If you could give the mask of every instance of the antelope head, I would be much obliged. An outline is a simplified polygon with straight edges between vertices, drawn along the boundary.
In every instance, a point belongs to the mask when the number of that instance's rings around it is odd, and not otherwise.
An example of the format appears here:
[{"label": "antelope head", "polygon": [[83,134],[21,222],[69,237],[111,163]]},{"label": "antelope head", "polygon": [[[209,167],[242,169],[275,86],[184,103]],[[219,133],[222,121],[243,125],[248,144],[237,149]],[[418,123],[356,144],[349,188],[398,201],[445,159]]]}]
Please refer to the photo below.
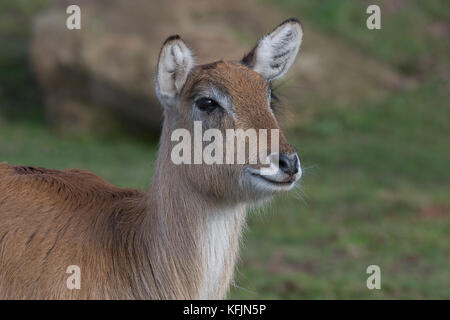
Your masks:
[{"label": "antelope head", "polygon": [[[165,42],[160,53],[155,81],[157,95],[163,105],[165,117],[164,129],[170,136],[176,129],[182,129],[195,134],[195,123],[201,123],[202,132],[210,132],[203,137],[201,146],[206,149],[208,144],[214,142],[215,155],[223,156],[223,163],[195,163],[195,159],[190,163],[182,163],[177,167],[182,168],[182,175],[191,187],[216,200],[239,201],[258,201],[270,198],[273,194],[291,189],[301,177],[300,161],[294,148],[287,141],[279,126],[275,115],[271,107],[271,82],[284,76],[293,63],[300,47],[303,33],[298,19],[289,19],[261,38],[250,52],[239,62],[222,61],[201,65],[195,63],[192,52],[179,36],[169,37]],[[258,134],[255,141],[248,137],[240,147],[246,155],[241,163],[229,163],[225,156],[230,150],[229,143],[218,141],[219,132],[229,142],[228,132],[246,131],[253,128],[257,133],[265,130],[267,139],[265,144],[260,142],[262,136]],[[253,162],[255,151],[251,148],[250,143],[257,144],[257,153],[264,156]],[[160,146],[165,146],[172,151],[176,144],[172,141],[162,141]],[[192,153],[203,152],[190,144]],[[232,153],[234,159],[239,150],[239,145]],[[278,150],[273,150],[272,145],[276,145]]]}]

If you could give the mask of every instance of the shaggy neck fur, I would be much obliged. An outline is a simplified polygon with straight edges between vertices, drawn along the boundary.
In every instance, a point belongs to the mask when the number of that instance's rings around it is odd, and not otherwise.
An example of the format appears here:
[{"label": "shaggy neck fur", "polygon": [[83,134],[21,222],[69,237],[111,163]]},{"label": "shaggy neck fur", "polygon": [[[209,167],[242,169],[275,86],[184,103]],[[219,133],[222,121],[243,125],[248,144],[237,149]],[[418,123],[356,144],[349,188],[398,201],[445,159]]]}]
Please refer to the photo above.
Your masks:
[{"label": "shaggy neck fur", "polygon": [[[148,216],[149,243],[153,245],[152,255],[159,269],[153,271],[157,287],[161,289],[160,296],[163,298],[176,296],[185,298],[214,299],[223,299],[228,290],[232,277],[239,246],[241,231],[245,223],[246,207],[242,204],[235,204],[225,203],[209,198],[190,184],[181,167],[173,164],[170,158],[170,134],[169,125],[165,124],[163,130],[162,139],[155,172],[154,181],[149,192],[149,207],[152,211]],[[164,286],[157,284],[165,282]],[[166,284],[173,283],[172,287]]]}]

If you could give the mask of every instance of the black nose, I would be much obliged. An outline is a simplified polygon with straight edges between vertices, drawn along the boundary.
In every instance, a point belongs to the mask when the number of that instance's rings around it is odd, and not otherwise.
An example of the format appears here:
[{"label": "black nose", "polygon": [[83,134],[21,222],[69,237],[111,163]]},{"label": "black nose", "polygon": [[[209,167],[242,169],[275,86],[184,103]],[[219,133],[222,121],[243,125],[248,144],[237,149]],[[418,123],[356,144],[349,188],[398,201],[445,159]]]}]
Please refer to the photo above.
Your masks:
[{"label": "black nose", "polygon": [[299,170],[299,163],[297,154],[295,153],[289,155],[281,153],[279,157],[279,168],[285,173],[291,176],[296,174]]}]

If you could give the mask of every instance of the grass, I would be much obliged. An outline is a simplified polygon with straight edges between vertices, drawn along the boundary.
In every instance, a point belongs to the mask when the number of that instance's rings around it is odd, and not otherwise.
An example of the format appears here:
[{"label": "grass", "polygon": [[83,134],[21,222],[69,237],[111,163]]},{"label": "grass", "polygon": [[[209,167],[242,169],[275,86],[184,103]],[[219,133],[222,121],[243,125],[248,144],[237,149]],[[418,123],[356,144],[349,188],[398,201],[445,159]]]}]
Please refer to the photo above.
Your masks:
[{"label": "grass", "polygon": [[40,166],[58,169],[79,168],[90,170],[107,179],[112,183],[124,187],[136,187],[144,190],[150,185],[156,154],[157,144],[150,145],[128,138],[121,138],[107,139],[85,135],[66,137],[59,137],[47,128],[38,123],[20,123],[16,122],[6,123],[0,121],[0,161],[6,161],[11,164]]},{"label": "grass", "polygon": [[[358,109],[341,109],[322,113],[312,125],[289,134],[292,141],[300,147],[300,154],[307,168],[299,191],[279,198],[263,213],[257,212],[251,214],[241,260],[237,273],[237,287],[232,290],[231,298],[269,299],[326,298],[448,298],[450,290],[450,223],[449,174],[450,153],[447,147],[450,131],[446,123],[450,110],[440,102],[449,99],[448,94],[439,84],[431,83],[407,92],[398,93],[381,102]],[[156,146],[126,138],[103,139],[89,136],[59,138],[41,124],[7,122],[3,120],[0,127],[0,160],[16,164],[37,165],[60,169],[74,167],[91,170],[120,186],[148,188],[156,153]],[[365,286],[367,265],[380,265],[382,273],[382,290],[369,291]]]},{"label": "grass", "polygon": [[[376,101],[368,100],[358,105],[336,105],[334,101],[322,101],[313,111],[313,116],[288,132],[289,141],[298,147],[305,171],[300,187],[289,194],[278,197],[267,209],[251,213],[236,277],[236,285],[228,297],[236,299],[301,299],[338,298],[343,299],[450,298],[450,170],[450,150],[448,146],[450,110],[449,103],[448,68],[449,44],[438,30],[449,17],[449,1],[399,1],[399,7],[388,6],[388,1],[378,1],[382,10],[382,31],[368,31],[365,27],[365,3],[353,1],[306,1],[282,0],[276,2],[292,14],[301,17],[306,28],[310,26],[335,36],[368,55],[386,63],[402,74],[417,79],[417,85],[408,89],[399,89]],[[0,160],[13,164],[36,165],[60,169],[75,167],[91,170],[117,185],[145,189],[150,183],[157,147],[156,141],[138,141],[130,137],[58,136],[48,129],[41,117],[31,114],[26,122],[19,111],[0,115]],[[6,93],[0,99],[3,105],[31,106],[30,99],[21,100],[19,83],[31,81],[22,64],[9,64],[4,51],[0,56],[0,66],[9,66],[0,73],[0,85]],[[373,263],[381,267],[381,290],[367,290],[366,285],[366,268]],[[25,77],[11,82],[5,71]]]},{"label": "grass", "polygon": [[[450,115],[450,108],[442,105],[442,101],[448,101],[449,95],[440,85],[431,83],[407,92],[398,93],[376,104],[369,103],[363,108],[354,109],[348,108],[324,112],[308,127],[290,134],[290,140],[296,142],[307,169],[298,195],[292,194],[277,200],[265,214],[252,215],[238,275],[238,287],[233,292],[231,298],[281,298],[292,299],[345,298],[349,299],[374,298],[450,298],[450,270],[447,266],[450,260],[450,174],[447,169],[450,162],[450,153],[448,147],[449,126],[445,123]],[[382,290],[369,291],[366,287],[366,267],[372,264],[380,265],[382,275]]]},{"label": "grass", "polygon": [[[311,121],[303,122],[289,135],[292,142],[298,146],[306,170],[299,193],[276,200],[265,215],[252,215],[237,279],[239,287],[232,291],[231,298],[304,299],[336,298],[357,299],[387,299],[450,298],[450,292],[450,185],[450,150],[448,146],[450,111],[448,85],[450,48],[445,34],[436,31],[449,19],[449,3],[444,1],[424,2],[420,1],[398,2],[392,6],[392,1],[373,1],[369,4],[379,4],[382,11],[382,31],[369,32],[365,26],[367,3],[360,1],[330,1],[262,0],[286,7],[291,15],[301,17],[305,28],[312,27],[335,36],[360,51],[388,64],[403,75],[419,79],[416,88],[394,92],[380,101],[368,101],[359,105],[337,105],[333,100],[318,104]],[[382,277],[382,290],[367,290],[366,285],[366,267],[372,264],[380,265]]]},{"label": "grass", "polygon": [[[287,0],[257,0],[261,2],[272,3],[288,9],[289,14],[300,17],[307,32],[307,27],[311,25],[351,43],[367,54],[376,57],[408,74],[415,74],[429,71],[428,69],[444,64],[448,69],[449,61],[450,42],[444,40],[448,37],[447,22],[450,18],[450,2],[444,0],[436,1],[422,1],[418,0],[400,1],[384,0],[362,1],[347,0],[335,1],[331,0],[317,1]],[[376,4],[380,6],[381,12],[381,30],[375,31],[369,31],[366,27],[366,20],[368,16],[365,9],[371,4]]]}]

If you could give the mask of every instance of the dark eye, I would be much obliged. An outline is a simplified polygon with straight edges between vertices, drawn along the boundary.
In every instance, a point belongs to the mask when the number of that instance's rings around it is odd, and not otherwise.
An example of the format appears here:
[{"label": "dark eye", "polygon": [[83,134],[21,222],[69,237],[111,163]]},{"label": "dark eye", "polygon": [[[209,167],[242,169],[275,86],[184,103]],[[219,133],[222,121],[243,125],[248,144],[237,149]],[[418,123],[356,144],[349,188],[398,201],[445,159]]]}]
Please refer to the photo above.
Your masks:
[{"label": "dark eye", "polygon": [[215,100],[208,98],[201,98],[195,101],[195,103],[196,107],[202,111],[210,113],[220,106]]}]

